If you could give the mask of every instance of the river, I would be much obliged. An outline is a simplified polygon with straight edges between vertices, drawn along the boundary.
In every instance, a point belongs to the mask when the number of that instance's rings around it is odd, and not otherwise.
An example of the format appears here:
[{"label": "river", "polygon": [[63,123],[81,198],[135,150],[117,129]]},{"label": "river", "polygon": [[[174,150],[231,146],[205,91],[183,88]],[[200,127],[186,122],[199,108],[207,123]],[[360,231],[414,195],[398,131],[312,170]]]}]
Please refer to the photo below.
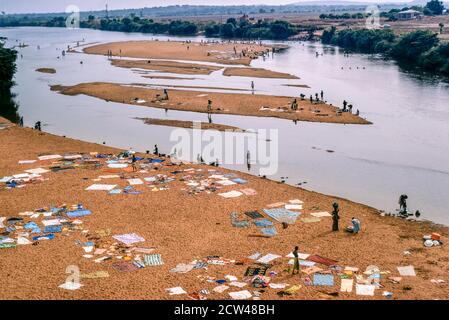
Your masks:
[{"label": "river", "polygon": [[[366,55],[352,55],[346,58],[338,48],[312,43],[291,42],[288,50],[273,57],[253,61],[251,65],[297,75],[300,80],[255,79],[256,93],[283,95],[315,94],[323,89],[326,101],[339,106],[345,98],[373,124],[365,126],[299,122],[295,124],[287,120],[226,115],[213,115],[213,122],[246,128],[278,128],[279,140],[279,170],[272,178],[280,180],[283,176],[288,184],[296,185],[299,181],[307,189],[346,198],[394,213],[400,193],[409,195],[409,208],[414,211],[419,209],[425,219],[449,225],[449,85],[437,79],[424,78],[404,72],[395,63]],[[0,36],[7,37],[9,46],[25,43],[30,46],[19,49],[18,69],[15,79],[17,85],[13,88],[27,127],[39,120],[43,121],[45,131],[78,139],[124,148],[133,148],[140,151],[150,150],[157,143],[161,152],[169,152],[175,142],[168,141],[172,128],[146,125],[134,117],[150,117],[166,119],[207,121],[207,114],[172,111],[119,104],[84,96],[69,97],[48,90],[50,84],[72,85],[83,82],[101,81],[123,83],[175,84],[249,89],[251,79],[242,77],[223,77],[219,71],[207,76],[196,76],[194,80],[177,80],[147,79],[137,72],[111,66],[105,57],[71,52],[62,58],[61,50],[84,39],[83,44],[116,41],[157,39],[164,40],[169,37],[130,33],[122,33],[83,29],[73,30],[58,28],[0,28]],[[53,75],[35,72],[40,67],[54,67],[58,72]],[[310,89],[283,86],[287,83],[306,84]],[[225,165],[231,169],[246,170],[246,166]],[[250,173],[257,174],[258,166],[253,166]],[[186,39],[199,41],[199,37]]]}]

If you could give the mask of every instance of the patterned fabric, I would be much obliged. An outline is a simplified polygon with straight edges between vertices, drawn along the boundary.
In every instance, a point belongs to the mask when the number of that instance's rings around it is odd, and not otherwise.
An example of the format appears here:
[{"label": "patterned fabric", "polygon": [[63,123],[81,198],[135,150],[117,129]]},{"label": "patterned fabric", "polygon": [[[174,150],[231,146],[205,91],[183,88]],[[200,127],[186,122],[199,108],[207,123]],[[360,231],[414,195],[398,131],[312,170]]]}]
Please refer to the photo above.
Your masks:
[{"label": "patterned fabric", "polygon": [[265,213],[270,217],[275,220],[280,222],[284,222],[289,224],[293,224],[295,223],[297,218],[300,214],[299,212],[295,212],[282,208],[277,208],[273,209],[263,209],[264,213]]},{"label": "patterned fabric", "polygon": [[157,266],[165,264],[163,262],[160,254],[151,254],[149,255],[144,255],[144,262],[146,266]]}]

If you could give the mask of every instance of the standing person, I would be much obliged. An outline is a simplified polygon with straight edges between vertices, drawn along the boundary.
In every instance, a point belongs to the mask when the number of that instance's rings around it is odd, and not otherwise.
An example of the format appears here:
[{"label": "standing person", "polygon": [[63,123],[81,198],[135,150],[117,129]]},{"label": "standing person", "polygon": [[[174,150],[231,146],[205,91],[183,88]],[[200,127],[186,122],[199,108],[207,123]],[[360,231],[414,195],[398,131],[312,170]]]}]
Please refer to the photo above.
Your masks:
[{"label": "standing person", "polygon": [[321,100],[324,100],[324,92],[322,89],[320,94],[321,96]]},{"label": "standing person", "polygon": [[255,86],[254,81],[251,81],[251,88],[254,94],[254,90]]},{"label": "standing person", "polygon": [[359,109],[357,109],[356,112],[356,116],[359,116],[360,114]]},{"label": "standing person", "polygon": [[291,105],[291,109],[293,110],[297,110],[298,108],[297,99],[294,99]]},{"label": "standing person", "polygon": [[24,125],[24,121],[23,116],[21,116],[19,122],[20,127],[23,127]]},{"label": "standing person", "polygon": [[157,144],[154,146],[154,154],[158,156],[159,156],[159,152]]},{"label": "standing person", "polygon": [[310,103],[314,104],[313,103],[313,97],[314,96],[310,95]]},{"label": "standing person", "polygon": [[348,104],[346,100],[344,100],[343,103],[343,112],[346,112],[347,104]]},{"label": "standing person", "polygon": [[407,203],[408,196],[404,194],[400,196],[399,201],[400,210],[399,213],[402,214],[406,214],[407,212]]},{"label": "standing person", "polygon": [[294,259],[292,275],[295,274],[295,270],[299,274],[300,269],[299,266],[298,249],[299,250],[298,246],[295,246],[295,248],[293,252],[292,253],[294,257]]},{"label": "standing person", "polygon": [[339,213],[339,207],[338,203],[333,203],[332,221],[333,219],[332,231],[339,231],[339,218],[340,220]]},{"label": "standing person", "polygon": [[132,164],[133,172],[136,172],[137,170],[137,166],[136,161],[137,163],[137,159],[134,153],[132,156]]},{"label": "standing person", "polygon": [[208,100],[207,111],[210,112],[212,111],[212,101],[210,100]]}]

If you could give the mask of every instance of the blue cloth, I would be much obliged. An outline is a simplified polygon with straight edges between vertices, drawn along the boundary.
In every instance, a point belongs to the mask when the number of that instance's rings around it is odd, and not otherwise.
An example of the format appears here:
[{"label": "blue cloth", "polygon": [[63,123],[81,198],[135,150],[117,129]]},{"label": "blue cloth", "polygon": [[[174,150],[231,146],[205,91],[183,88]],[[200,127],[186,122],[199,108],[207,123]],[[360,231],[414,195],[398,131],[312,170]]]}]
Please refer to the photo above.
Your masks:
[{"label": "blue cloth", "polygon": [[81,217],[92,214],[90,210],[73,210],[75,211],[70,211],[66,213],[68,217],[73,218]]},{"label": "blue cloth", "polygon": [[240,178],[235,178],[237,179],[233,179],[232,181],[239,184],[246,184],[247,182],[248,181]]},{"label": "blue cloth", "polygon": [[264,219],[260,220],[254,220],[253,223],[258,227],[264,227],[273,226],[273,222],[267,219]]},{"label": "blue cloth", "polygon": [[32,233],[37,233],[37,234],[41,233],[41,230],[38,225],[34,222],[29,222],[24,225],[24,229],[31,230]]},{"label": "blue cloth", "polygon": [[150,163],[161,163],[165,160],[156,159],[150,159]]},{"label": "blue cloth", "polygon": [[62,232],[62,225],[54,225],[52,226],[46,226],[44,230],[44,233],[58,233]]},{"label": "blue cloth", "polygon": [[313,285],[318,286],[333,286],[334,284],[334,278],[332,274],[323,274],[315,273],[313,276]]},{"label": "blue cloth", "polygon": [[352,219],[353,229],[353,233],[358,233],[360,230],[360,221],[357,219]]},{"label": "blue cloth", "polygon": [[280,222],[293,223],[295,222],[297,218],[300,214],[299,212],[295,212],[282,208],[276,208],[274,209],[263,209],[264,213],[266,213],[271,218]]},{"label": "blue cloth", "polygon": [[33,237],[32,239],[33,241],[46,240],[50,240],[54,239],[55,235],[53,234],[48,234],[46,235]]},{"label": "blue cloth", "polygon": [[110,191],[109,190],[109,194],[121,194],[122,192],[122,190],[120,189],[114,189]]},{"label": "blue cloth", "polygon": [[276,228],[274,227],[270,228],[264,228],[260,229],[263,235],[268,236],[275,236],[277,233]]}]

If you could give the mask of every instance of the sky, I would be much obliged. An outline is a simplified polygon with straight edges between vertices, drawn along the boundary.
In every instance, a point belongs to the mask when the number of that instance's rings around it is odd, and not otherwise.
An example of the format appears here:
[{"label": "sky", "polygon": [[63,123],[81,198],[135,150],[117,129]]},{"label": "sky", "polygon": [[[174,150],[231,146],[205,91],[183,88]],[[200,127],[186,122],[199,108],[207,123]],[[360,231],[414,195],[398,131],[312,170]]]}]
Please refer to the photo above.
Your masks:
[{"label": "sky", "polygon": [[[187,4],[194,5],[247,5],[260,4],[275,5],[288,4],[307,0],[163,0],[165,1],[157,0],[0,0],[0,12],[3,11],[7,13],[36,13],[59,12],[64,12],[69,5],[75,5],[79,7],[80,11],[103,10],[107,1],[110,10],[128,8],[136,8]],[[387,2],[407,2],[412,0],[352,0],[352,1],[384,3]],[[327,2],[324,0],[321,2]]]}]

